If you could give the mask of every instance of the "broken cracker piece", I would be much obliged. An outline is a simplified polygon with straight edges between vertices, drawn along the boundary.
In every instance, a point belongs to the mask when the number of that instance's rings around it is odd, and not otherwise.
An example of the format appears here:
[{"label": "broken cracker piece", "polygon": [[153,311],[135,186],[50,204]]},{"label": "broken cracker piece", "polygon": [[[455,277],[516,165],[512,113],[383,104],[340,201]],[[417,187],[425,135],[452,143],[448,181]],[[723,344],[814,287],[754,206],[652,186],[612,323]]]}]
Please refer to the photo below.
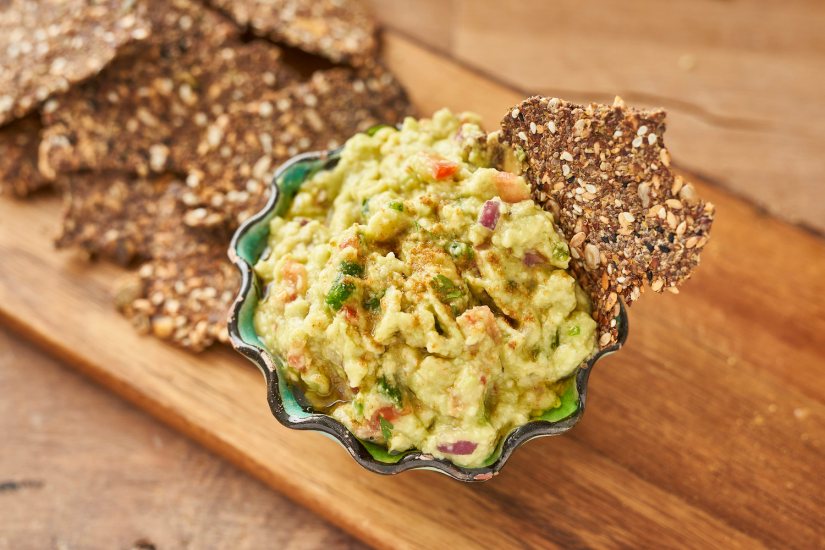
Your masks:
[{"label": "broken cracker piece", "polygon": [[283,64],[281,49],[263,42],[243,43],[237,36],[237,30],[215,13],[192,1],[180,0],[169,3],[154,0],[150,3],[154,33],[142,49],[120,57],[96,79],[48,103],[45,110],[46,128],[40,152],[40,170],[50,178],[61,172],[84,170],[133,172],[144,176],[167,171],[180,172],[182,167],[175,161],[207,132],[206,121],[229,109],[234,102],[246,102],[276,87],[297,79],[297,74]]},{"label": "broken cracker piece", "polygon": [[521,157],[536,200],[557,217],[557,222],[571,248],[571,265],[579,281],[590,294],[594,307],[594,316],[600,327],[599,345],[604,349],[616,342],[618,332],[615,319],[619,311],[619,297],[628,304],[637,299],[647,283],[655,292],[672,288],[689,277],[699,262],[699,253],[707,242],[714,213],[713,205],[700,200],[694,187],[670,171],[670,155],[664,144],[665,112],[661,110],[647,111],[627,108],[619,98],[612,106],[593,104],[583,107],[556,98],[532,97],[511,109],[501,122],[500,141],[511,146],[517,158]]},{"label": "broken cracker piece", "polygon": [[219,116],[212,122],[204,140],[190,150],[194,154],[185,164],[187,171],[187,190],[181,198],[188,209],[183,220],[192,227],[234,226],[263,206],[268,195],[271,177],[279,165],[296,154],[312,150],[324,150],[337,147],[354,134],[377,124],[395,124],[413,111],[403,89],[391,73],[379,68],[366,71],[339,69],[316,72],[308,83],[297,84],[249,103],[237,116],[227,115]]},{"label": "broken cracker piece", "polygon": [[66,193],[62,231],[56,242],[58,248],[81,247],[92,256],[104,257],[122,265],[128,265],[138,259],[147,260],[151,255],[153,239],[161,221],[177,215],[175,196],[167,193],[168,188],[173,185],[171,177],[165,176],[144,179],[126,173],[93,173],[69,174],[62,177],[66,186]]},{"label": "broken cracker piece", "polygon": [[368,64],[374,58],[377,47],[376,34],[377,24],[363,0],[209,0],[211,4],[225,12],[240,25],[249,28],[257,35],[290,45],[311,53],[319,54],[335,62],[349,62],[356,66]]},{"label": "broken cracker piece", "polygon": [[173,253],[149,261],[140,268],[134,279],[121,286],[115,299],[119,308],[142,333],[150,332],[156,337],[167,340],[192,351],[201,351],[215,342],[228,343],[226,323],[228,311],[239,283],[238,275],[226,256],[226,241],[208,233],[190,230],[185,236],[186,241],[177,241],[178,245],[190,251],[197,250],[201,253],[191,253],[177,256]]},{"label": "broken cracker piece", "polygon": [[118,307],[133,323],[138,330],[172,342],[192,351],[201,351],[215,342],[228,342],[226,325],[227,313],[239,285],[239,278],[226,253],[229,235],[222,231],[196,230],[186,227],[181,221],[181,204],[179,198],[182,187],[178,182],[171,182],[160,200],[161,208],[151,240],[148,244],[150,260],[143,264],[133,278],[127,280],[118,291],[115,300]]},{"label": "broken cracker piece", "polygon": [[37,168],[37,153],[42,128],[39,113],[33,113],[0,128],[0,194],[8,193],[22,198],[50,184],[42,177]]},{"label": "broken cracker piece", "polygon": [[112,60],[121,46],[130,42],[142,40],[150,35],[150,27],[143,13],[143,4],[128,0],[7,0],[0,4],[0,125],[28,113],[55,93],[65,91],[73,84],[96,74]]}]

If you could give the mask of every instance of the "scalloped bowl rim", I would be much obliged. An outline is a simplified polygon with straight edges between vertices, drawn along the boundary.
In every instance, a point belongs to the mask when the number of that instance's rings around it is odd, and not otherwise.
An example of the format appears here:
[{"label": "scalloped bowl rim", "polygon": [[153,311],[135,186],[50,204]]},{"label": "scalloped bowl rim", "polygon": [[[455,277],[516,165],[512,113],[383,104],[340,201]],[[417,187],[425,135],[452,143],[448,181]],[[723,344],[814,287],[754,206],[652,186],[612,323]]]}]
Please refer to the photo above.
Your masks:
[{"label": "scalloped bowl rim", "polygon": [[[317,431],[339,442],[357,462],[366,469],[379,474],[394,474],[413,469],[427,469],[434,470],[461,481],[485,481],[498,474],[517,447],[532,439],[565,433],[578,423],[584,414],[589,376],[592,368],[598,360],[619,350],[626,341],[628,330],[627,313],[624,305],[620,300],[619,334],[617,343],[598,352],[576,369],[575,386],[578,396],[577,409],[570,415],[557,421],[533,420],[510,431],[499,445],[500,452],[495,461],[486,466],[470,468],[459,466],[445,459],[439,459],[418,450],[408,451],[396,462],[390,463],[377,460],[359,439],[340,422],[327,414],[309,411],[305,417],[298,418],[288,414],[281,397],[281,381],[277,366],[269,351],[243,337],[240,328],[241,311],[253,289],[257,278],[252,265],[239,253],[239,245],[249,232],[270,219],[279,203],[281,192],[278,182],[287,171],[300,163],[326,161],[336,161],[339,149],[305,153],[294,156],[279,167],[271,181],[271,192],[268,202],[260,211],[243,222],[234,234],[228,252],[229,257],[241,273],[241,286],[229,312],[228,327],[232,346],[260,369],[266,381],[268,402],[272,413],[281,424],[292,429]],[[290,393],[292,388],[284,381]]]}]

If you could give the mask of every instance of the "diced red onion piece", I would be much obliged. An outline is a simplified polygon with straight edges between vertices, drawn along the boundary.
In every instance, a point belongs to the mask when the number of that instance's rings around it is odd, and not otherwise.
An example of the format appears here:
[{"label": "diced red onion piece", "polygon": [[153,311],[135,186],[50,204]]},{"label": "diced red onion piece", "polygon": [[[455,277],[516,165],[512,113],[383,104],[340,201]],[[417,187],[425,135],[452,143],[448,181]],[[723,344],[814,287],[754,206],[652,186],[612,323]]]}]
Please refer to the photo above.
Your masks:
[{"label": "diced red onion piece", "polygon": [[479,216],[478,223],[491,230],[495,228],[500,215],[499,210],[499,203],[496,201],[486,201],[483,206]]},{"label": "diced red onion piece", "polygon": [[463,440],[445,444],[437,445],[437,449],[443,453],[455,455],[468,455],[474,452],[478,445],[477,443],[464,440]]},{"label": "diced red onion piece", "polygon": [[529,250],[531,251],[526,251],[523,260],[524,265],[529,266],[541,265],[546,263],[547,259],[541,254],[535,251]]}]

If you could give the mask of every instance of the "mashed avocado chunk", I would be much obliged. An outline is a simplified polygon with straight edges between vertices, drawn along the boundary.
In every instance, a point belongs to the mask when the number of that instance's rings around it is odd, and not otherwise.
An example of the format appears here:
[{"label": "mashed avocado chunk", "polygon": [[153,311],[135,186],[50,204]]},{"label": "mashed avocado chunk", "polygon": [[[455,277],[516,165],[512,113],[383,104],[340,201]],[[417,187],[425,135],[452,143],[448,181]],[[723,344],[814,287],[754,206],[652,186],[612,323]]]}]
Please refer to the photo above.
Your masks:
[{"label": "mashed avocado chunk", "polygon": [[357,436],[400,452],[415,448],[464,466],[480,466],[510,430],[559,405],[566,379],[596,350],[595,326],[587,297],[568,270],[569,249],[555,228],[552,215],[532,202],[528,185],[521,176],[493,169],[477,116],[441,110],[430,119],[406,119],[401,129],[386,127],[371,136],[359,134],[347,141],[336,168],[316,174],[301,187],[286,215],[272,219],[268,254],[254,268],[267,286],[255,316],[256,330],[268,349],[283,357],[290,382],[300,385],[312,405],[340,420]]}]

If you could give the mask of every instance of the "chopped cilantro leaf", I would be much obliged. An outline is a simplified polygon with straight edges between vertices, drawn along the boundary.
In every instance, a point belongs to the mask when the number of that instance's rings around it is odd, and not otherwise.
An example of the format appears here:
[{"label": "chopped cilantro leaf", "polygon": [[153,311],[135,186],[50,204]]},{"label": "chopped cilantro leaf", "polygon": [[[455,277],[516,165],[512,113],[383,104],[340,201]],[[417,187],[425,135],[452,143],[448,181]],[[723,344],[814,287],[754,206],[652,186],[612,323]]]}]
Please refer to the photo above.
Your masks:
[{"label": "chopped cilantro leaf", "polygon": [[397,405],[401,408],[402,402],[402,395],[400,390],[387,381],[386,377],[381,376],[377,381],[380,391],[388,397]]},{"label": "chopped cilantro leaf", "polygon": [[390,440],[392,435],[392,430],[394,427],[392,423],[387,420],[382,416],[379,416],[379,421],[381,432],[387,444]]},{"label": "chopped cilantro leaf", "polygon": [[569,249],[567,244],[563,243],[557,243],[553,250],[553,258],[560,261],[564,261],[569,259]]},{"label": "chopped cilantro leaf", "polygon": [[393,201],[389,203],[388,202],[388,207],[392,209],[403,213],[404,209],[403,203],[397,201]]},{"label": "chopped cilantro leaf", "polygon": [[385,289],[379,292],[371,293],[368,297],[364,302],[364,307],[369,310],[375,311],[380,309],[380,302],[387,290]]},{"label": "chopped cilantro leaf", "polygon": [[571,336],[575,336],[580,334],[580,328],[578,325],[574,325],[568,329],[568,335]]},{"label": "chopped cilantro leaf", "polygon": [[326,304],[336,311],[340,310],[344,303],[351,295],[355,289],[355,284],[338,280],[332,285],[325,299]]},{"label": "chopped cilantro leaf", "polygon": [[455,285],[455,283],[444,275],[438,274],[432,279],[432,285],[441,300],[448,302],[461,298],[464,294],[462,289]]},{"label": "chopped cilantro leaf", "polygon": [[361,265],[354,262],[347,261],[343,261],[340,265],[339,269],[342,274],[357,277],[359,278],[363,277],[364,269]]},{"label": "chopped cilantro leaf", "polygon": [[365,217],[369,212],[369,199],[363,199],[361,206],[361,212]]},{"label": "chopped cilantro leaf", "polygon": [[551,349],[555,349],[558,348],[560,339],[558,330],[556,330],[556,331],[551,342]]}]

